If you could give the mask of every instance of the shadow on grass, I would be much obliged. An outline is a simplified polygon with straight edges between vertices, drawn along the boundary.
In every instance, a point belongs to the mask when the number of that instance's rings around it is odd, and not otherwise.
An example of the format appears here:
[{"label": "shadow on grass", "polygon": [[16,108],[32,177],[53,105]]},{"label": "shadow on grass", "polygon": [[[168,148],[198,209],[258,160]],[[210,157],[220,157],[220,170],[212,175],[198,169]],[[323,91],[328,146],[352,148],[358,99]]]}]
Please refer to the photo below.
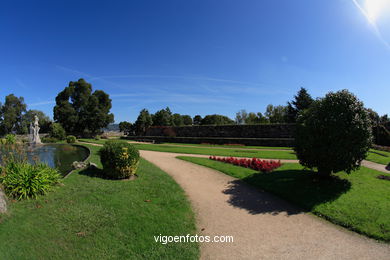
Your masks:
[{"label": "shadow on grass", "polygon": [[[348,191],[351,187],[350,182],[339,178],[335,176],[328,179],[320,179],[315,173],[305,170],[283,170],[270,173],[257,173],[240,180],[235,180],[230,182],[230,186],[223,192],[230,195],[229,203],[235,207],[245,209],[251,214],[264,214],[266,213],[276,215],[283,212],[289,215],[297,214],[301,212],[310,211],[317,205],[335,200],[342,194]],[[285,200],[292,202],[301,209],[288,203]],[[249,183],[251,186],[244,184]]]},{"label": "shadow on grass", "polygon": [[85,169],[84,169],[79,172],[78,174],[83,175],[90,177],[98,178],[107,179],[104,175],[102,169],[94,167],[90,167]]},{"label": "shadow on grass", "polygon": [[379,155],[385,157],[390,157],[385,154],[379,152],[373,151],[369,151],[369,153],[371,153]]}]

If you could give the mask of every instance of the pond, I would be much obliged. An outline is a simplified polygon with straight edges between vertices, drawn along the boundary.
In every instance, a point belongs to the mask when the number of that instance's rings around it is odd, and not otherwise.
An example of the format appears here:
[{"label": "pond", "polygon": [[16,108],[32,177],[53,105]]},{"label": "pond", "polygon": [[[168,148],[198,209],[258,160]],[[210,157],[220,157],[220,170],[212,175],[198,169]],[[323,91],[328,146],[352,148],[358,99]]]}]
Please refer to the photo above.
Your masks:
[{"label": "pond", "polygon": [[75,161],[83,161],[88,158],[89,154],[89,150],[85,147],[76,145],[64,144],[46,144],[33,147],[29,146],[26,147],[25,150],[27,154],[27,157],[30,162],[39,161],[47,164],[51,167],[56,168],[60,171],[63,176],[67,175],[72,169],[72,163]]}]

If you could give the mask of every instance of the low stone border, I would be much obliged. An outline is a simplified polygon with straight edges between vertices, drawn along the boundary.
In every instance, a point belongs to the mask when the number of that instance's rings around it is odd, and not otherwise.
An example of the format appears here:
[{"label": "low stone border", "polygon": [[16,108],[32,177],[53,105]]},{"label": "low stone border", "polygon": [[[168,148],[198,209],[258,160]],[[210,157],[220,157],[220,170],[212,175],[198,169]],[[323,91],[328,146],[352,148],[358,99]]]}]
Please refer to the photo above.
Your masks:
[{"label": "low stone border", "polygon": [[0,214],[3,213],[5,213],[7,210],[6,196],[5,195],[1,189],[0,187]]},{"label": "low stone border", "polygon": [[[72,145],[81,147],[86,148],[89,152],[89,154],[87,158],[83,161],[81,162],[85,163],[91,158],[92,152],[89,147],[85,146],[81,144],[79,144],[75,143],[77,144],[72,144]],[[64,179],[66,178],[74,172],[78,170],[79,169],[74,169],[72,170],[63,177]]]}]

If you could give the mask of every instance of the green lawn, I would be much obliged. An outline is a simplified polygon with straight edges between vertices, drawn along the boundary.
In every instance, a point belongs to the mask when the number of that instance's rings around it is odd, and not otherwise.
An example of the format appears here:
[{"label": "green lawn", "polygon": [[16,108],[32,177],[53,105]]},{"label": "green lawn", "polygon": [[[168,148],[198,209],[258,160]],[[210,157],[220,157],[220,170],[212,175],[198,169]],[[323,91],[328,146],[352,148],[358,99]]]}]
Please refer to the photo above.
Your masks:
[{"label": "green lawn", "polygon": [[[250,149],[246,150],[238,149],[224,149],[212,148],[208,149],[193,147],[184,147],[167,145],[159,144],[134,144],[137,148],[141,150],[145,150],[165,152],[179,153],[190,154],[200,154],[209,155],[224,156],[247,157],[269,158],[272,159],[296,159],[295,153],[292,151],[263,151]],[[80,139],[79,141],[86,142],[90,142],[100,144],[104,144],[105,140],[84,139]]]},{"label": "green lawn", "polygon": [[385,165],[388,165],[390,162],[390,152],[383,151],[372,149],[370,149],[369,153],[366,159],[370,161]]},{"label": "green lawn", "polygon": [[199,144],[181,143],[160,143],[163,145],[168,145],[187,146],[192,146],[208,148],[219,148],[244,149],[263,149],[282,150],[292,150],[292,148],[290,147],[278,147],[258,146],[254,146],[234,145],[228,145],[208,144]]},{"label": "green lawn", "polygon": [[[11,203],[8,215],[0,215],[0,259],[156,259],[198,259],[199,255],[198,243],[169,243],[165,245],[155,242],[154,236],[163,235],[179,235],[194,234],[196,231],[194,215],[183,191],[166,173],[147,161],[141,160],[138,172],[140,176],[137,180],[133,181],[110,180],[94,177],[98,171],[91,170],[73,173],[63,180],[64,186],[56,187],[55,191],[34,200]],[[100,165],[99,158],[97,154],[99,147],[89,146],[93,153],[90,160]]]},{"label": "green lawn", "polygon": [[253,170],[204,158],[184,157],[180,156],[178,158],[215,169],[242,180],[254,186],[270,192],[279,196],[312,213],[355,231],[380,240],[390,241],[390,181],[376,179],[376,176],[383,174],[383,173],[363,167],[359,170],[354,172],[349,175],[344,172],[337,173],[335,178],[328,180],[319,180],[316,174],[310,171],[304,169],[298,164],[285,164],[270,174],[260,173]]}]

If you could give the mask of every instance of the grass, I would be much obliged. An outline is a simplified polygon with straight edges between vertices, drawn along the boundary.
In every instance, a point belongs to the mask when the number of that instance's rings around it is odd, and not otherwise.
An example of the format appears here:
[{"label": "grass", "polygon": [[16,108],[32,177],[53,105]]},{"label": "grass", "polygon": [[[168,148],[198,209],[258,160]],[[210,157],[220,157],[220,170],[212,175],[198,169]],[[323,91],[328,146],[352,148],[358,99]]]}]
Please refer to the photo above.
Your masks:
[{"label": "grass", "polygon": [[[141,150],[145,150],[176,153],[193,154],[213,155],[220,156],[251,157],[265,158],[274,159],[296,159],[295,153],[292,151],[273,151],[263,150],[265,151],[249,149],[248,150],[236,149],[222,149],[214,148],[206,149],[199,147],[185,147],[168,145],[158,144],[134,144],[137,148]],[[81,139],[78,141],[102,144],[107,140]]]},{"label": "grass", "polygon": [[390,181],[380,180],[375,177],[383,173],[363,167],[349,175],[344,172],[337,173],[334,178],[328,180],[318,179],[317,175],[311,171],[305,170],[298,164],[286,164],[269,174],[257,172],[253,170],[203,158],[185,157],[179,156],[180,159],[215,169],[229,175],[242,180],[247,183],[277,195],[293,203],[303,209],[338,224],[373,238],[389,242],[390,238]]},{"label": "grass", "polygon": [[263,149],[282,150],[292,150],[292,148],[290,147],[277,147],[259,146],[255,146],[235,145],[228,145],[208,144],[199,144],[181,143],[160,143],[163,145],[167,145],[186,146],[192,146],[208,148],[222,148],[241,149]]},{"label": "grass", "polygon": [[[134,144],[138,149],[143,150],[178,153],[189,154],[198,154],[207,155],[224,156],[243,157],[247,157],[251,158],[253,157],[269,159],[292,159],[296,160],[297,158],[293,150],[289,151],[282,151],[256,150],[253,146],[249,149],[242,147],[236,147],[226,146],[231,149],[218,149],[221,147],[217,145],[213,146],[190,144],[186,144],[183,146],[179,146],[159,144]],[[366,159],[367,160],[381,164],[386,165],[390,162],[390,153],[373,149],[370,150]],[[108,140],[103,139],[99,140],[91,139],[81,139],[78,141],[85,142],[103,144]],[[269,147],[269,149],[273,149],[276,147]],[[192,147],[190,146],[201,146],[199,147]],[[210,149],[204,149],[208,147]],[[187,145],[188,147],[184,146]]]},{"label": "grass", "polygon": [[383,151],[372,149],[371,148],[366,159],[367,160],[381,164],[386,165],[388,165],[390,162],[390,152]]},{"label": "grass", "polygon": [[[140,177],[133,181],[108,180],[96,177],[93,170],[78,171],[73,173],[63,180],[64,186],[56,187],[55,191],[37,199],[10,203],[9,212],[5,215],[0,215],[0,259],[176,259],[181,258],[198,259],[199,255],[198,245],[194,243],[171,243],[164,245],[155,242],[154,236],[163,235],[179,235],[194,234],[196,229],[194,215],[183,191],[166,173],[147,161],[141,160],[138,172]],[[90,160],[101,167],[97,151],[99,147],[89,146],[93,153]]]}]

